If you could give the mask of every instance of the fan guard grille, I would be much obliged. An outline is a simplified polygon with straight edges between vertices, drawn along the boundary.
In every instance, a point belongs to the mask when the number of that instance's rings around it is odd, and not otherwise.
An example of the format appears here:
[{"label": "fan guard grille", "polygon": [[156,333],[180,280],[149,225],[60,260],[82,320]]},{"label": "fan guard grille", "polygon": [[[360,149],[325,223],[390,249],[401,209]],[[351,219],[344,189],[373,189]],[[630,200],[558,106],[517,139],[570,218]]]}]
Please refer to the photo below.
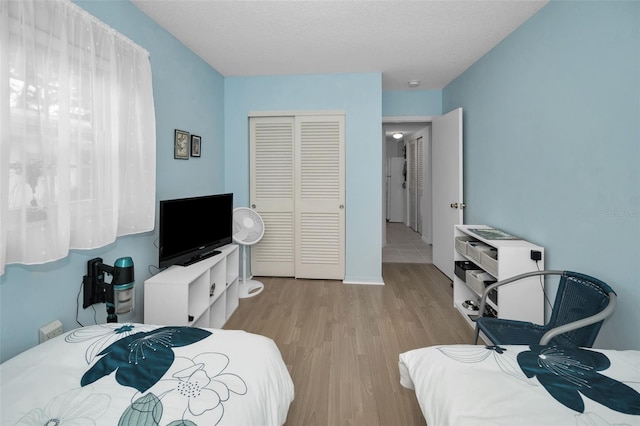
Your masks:
[{"label": "fan guard grille", "polygon": [[234,210],[233,215],[233,239],[236,243],[244,245],[251,245],[257,243],[261,239],[264,234],[264,224],[259,214],[253,210],[248,208],[240,207]]}]

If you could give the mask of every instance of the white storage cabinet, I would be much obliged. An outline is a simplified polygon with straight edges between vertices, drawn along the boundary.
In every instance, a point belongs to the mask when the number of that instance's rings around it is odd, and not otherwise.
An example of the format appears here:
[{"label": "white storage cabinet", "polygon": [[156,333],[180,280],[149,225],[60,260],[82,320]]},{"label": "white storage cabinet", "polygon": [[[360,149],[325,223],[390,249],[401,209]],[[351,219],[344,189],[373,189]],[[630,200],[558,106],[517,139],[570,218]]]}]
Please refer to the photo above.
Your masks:
[{"label": "white storage cabinet", "polygon": [[222,328],[239,304],[239,254],[238,245],[230,244],[218,249],[221,253],[188,266],[173,265],[144,282],[144,320],[145,324],[170,325],[181,325],[214,328]]},{"label": "white storage cabinet", "polygon": [[[478,304],[486,282],[493,282],[506,279],[516,275],[544,269],[544,248],[520,239],[486,239],[469,230],[474,229],[494,229],[484,225],[456,225],[454,231],[454,261],[472,261],[478,268],[465,271],[465,281],[454,273],[453,286],[454,307],[459,311],[473,328],[479,312],[466,309],[463,305],[465,301],[472,300]],[[544,307],[544,286],[540,277],[532,277],[515,283],[507,284],[497,288],[497,293],[486,302],[499,318],[527,321],[543,325],[545,316]],[[539,252],[540,260],[536,261],[532,259],[532,251]]]}]

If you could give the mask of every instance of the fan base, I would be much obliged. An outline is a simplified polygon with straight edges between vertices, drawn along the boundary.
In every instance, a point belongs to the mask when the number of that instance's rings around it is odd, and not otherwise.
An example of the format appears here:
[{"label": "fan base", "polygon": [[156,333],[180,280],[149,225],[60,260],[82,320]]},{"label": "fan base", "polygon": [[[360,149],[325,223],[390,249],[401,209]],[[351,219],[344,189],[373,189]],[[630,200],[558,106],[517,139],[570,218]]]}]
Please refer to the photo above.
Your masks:
[{"label": "fan base", "polygon": [[239,285],[239,298],[247,298],[255,296],[261,293],[264,289],[264,284],[256,280],[247,280],[245,281],[241,281]]}]

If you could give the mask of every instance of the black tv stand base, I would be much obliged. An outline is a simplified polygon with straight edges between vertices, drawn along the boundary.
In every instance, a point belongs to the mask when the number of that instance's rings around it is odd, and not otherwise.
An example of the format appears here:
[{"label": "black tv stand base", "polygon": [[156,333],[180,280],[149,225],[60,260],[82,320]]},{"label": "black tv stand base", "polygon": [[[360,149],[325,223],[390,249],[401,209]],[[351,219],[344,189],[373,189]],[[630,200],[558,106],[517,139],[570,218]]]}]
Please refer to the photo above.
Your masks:
[{"label": "black tv stand base", "polygon": [[202,254],[196,257],[190,259],[183,263],[182,262],[182,266],[188,266],[196,263],[200,261],[216,255],[221,254],[221,251],[216,250],[212,250],[212,251],[205,253]]}]

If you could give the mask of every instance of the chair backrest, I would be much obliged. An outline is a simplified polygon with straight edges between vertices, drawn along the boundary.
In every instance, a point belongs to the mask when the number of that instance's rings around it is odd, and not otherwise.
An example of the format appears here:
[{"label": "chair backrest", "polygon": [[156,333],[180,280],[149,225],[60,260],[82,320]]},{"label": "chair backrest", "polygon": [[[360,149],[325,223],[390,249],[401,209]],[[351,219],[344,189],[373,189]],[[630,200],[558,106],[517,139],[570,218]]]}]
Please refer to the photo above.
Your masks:
[{"label": "chair backrest", "polygon": [[[602,311],[609,303],[609,293],[615,293],[607,284],[591,276],[565,270],[560,279],[558,289],[549,323],[544,327],[548,329],[556,327],[594,315]],[[553,338],[549,343],[558,345],[579,347],[592,347],[592,346],[604,321],[600,321],[591,325],[567,332]]]}]

